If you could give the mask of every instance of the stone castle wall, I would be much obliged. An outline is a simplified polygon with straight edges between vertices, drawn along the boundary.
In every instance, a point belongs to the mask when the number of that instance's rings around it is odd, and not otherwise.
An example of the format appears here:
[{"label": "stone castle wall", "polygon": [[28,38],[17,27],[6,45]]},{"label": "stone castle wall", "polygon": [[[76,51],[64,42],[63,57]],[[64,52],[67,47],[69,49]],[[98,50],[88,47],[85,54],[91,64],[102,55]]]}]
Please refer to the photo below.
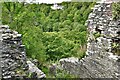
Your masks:
[{"label": "stone castle wall", "polygon": [[2,73],[2,77],[5,78],[11,78],[11,77],[16,75],[18,70],[16,69],[22,68],[23,70],[23,71],[29,68],[26,67],[28,67],[26,63],[26,58],[25,49],[24,47],[26,46],[22,45],[21,36],[21,34],[19,34],[15,31],[10,30],[8,26],[6,25],[3,26],[2,24],[0,27],[0,33],[1,39],[0,37],[1,41],[1,50],[0,48],[1,52],[0,50],[1,54],[0,53],[1,57],[1,61]]},{"label": "stone castle wall", "polygon": [[22,35],[17,32],[10,29],[9,30],[9,26],[5,25],[0,25],[0,72],[1,78],[7,79],[10,78],[32,78],[28,76],[32,74],[37,76],[33,76],[34,79],[34,77],[41,78],[45,77],[45,74],[35,66],[32,62],[27,60],[25,48],[25,45],[22,45]]},{"label": "stone castle wall", "polygon": [[117,44],[117,52],[119,52],[120,52],[120,20],[118,20],[114,21],[112,18],[112,7],[111,9],[112,4],[110,3],[98,3],[98,4],[94,6],[93,11],[89,16],[86,24],[88,27],[89,34],[87,46],[86,56],[80,60],[76,58],[65,58],[60,60],[60,63],[63,69],[67,71],[72,74],[79,76],[81,78],[113,78],[120,79],[120,72],[119,74],[120,66],[120,57],[116,55],[112,55],[116,53],[113,53],[113,43],[116,42],[115,44]]}]

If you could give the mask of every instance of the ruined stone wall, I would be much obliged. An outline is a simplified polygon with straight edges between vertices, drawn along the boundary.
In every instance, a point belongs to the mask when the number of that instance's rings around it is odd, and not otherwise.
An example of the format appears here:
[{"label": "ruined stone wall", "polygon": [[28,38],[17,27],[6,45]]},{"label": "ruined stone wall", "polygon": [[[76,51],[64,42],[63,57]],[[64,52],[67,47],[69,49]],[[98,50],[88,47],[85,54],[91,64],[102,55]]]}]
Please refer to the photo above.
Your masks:
[{"label": "ruined stone wall", "polygon": [[[25,71],[27,68],[28,67],[26,63],[26,57],[24,45],[22,45],[21,36],[21,34],[18,34],[18,32],[10,30],[8,26],[6,25],[3,26],[2,24],[0,27],[0,32],[1,46],[0,44],[1,48],[0,50],[1,54],[1,60],[2,76],[4,78],[11,78],[13,76],[17,75],[17,72],[18,74],[20,70],[21,70]],[[24,75],[23,73],[22,77]]]},{"label": "ruined stone wall", "polygon": [[[10,27],[6,25],[0,25],[0,73],[1,77],[5,79],[12,78],[34,78],[38,77],[36,78],[41,78],[45,77],[45,74],[35,66],[32,62],[27,60],[26,54],[25,47],[26,46],[22,45],[22,38],[21,34],[17,34],[19,33],[8,28]],[[35,76],[28,76],[32,74]]]},{"label": "ruined stone wall", "polygon": [[115,55],[112,55],[116,53],[113,53],[112,50],[113,42],[116,41],[118,45],[117,47],[118,49],[118,53],[120,50],[120,20],[118,20],[114,21],[112,18],[112,14],[111,3],[98,3],[98,4],[94,6],[93,11],[89,16],[86,24],[88,27],[89,34],[87,46],[86,56],[80,60],[76,58],[65,58],[60,60],[60,63],[63,69],[64,69],[70,73],[79,76],[81,78],[114,78],[120,79],[120,61],[119,56]]}]

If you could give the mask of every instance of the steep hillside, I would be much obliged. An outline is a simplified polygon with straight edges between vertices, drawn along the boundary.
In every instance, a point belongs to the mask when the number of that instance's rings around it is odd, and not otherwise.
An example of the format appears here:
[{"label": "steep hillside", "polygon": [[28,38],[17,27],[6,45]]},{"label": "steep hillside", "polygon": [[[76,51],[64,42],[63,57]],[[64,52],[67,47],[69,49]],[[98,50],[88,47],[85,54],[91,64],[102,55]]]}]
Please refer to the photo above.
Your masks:
[{"label": "steep hillside", "polygon": [[62,3],[58,5],[62,5],[64,7],[63,10],[52,10],[50,7],[53,5],[39,4],[41,5],[35,4],[30,4],[32,5],[27,4],[17,3],[4,3],[3,10],[3,24],[7,24],[11,26],[11,28],[23,34],[23,42],[26,46],[27,50],[27,54],[29,57],[36,58],[40,61],[42,62],[46,60],[44,59],[51,60],[55,60],[59,59],[63,57],[75,56],[80,57],[80,58],[84,56],[85,50],[86,41],[87,37],[87,32],[86,30],[87,28],[84,24],[87,18],[89,13],[91,12],[91,7],[95,4],[93,3],[76,3],[70,2],[72,3]]},{"label": "steep hillside", "polygon": [[[4,4],[3,2],[3,7],[2,18],[3,24],[11,26],[10,27],[10,28],[17,31],[23,35],[22,40],[26,48],[26,52],[28,57],[33,59],[37,59],[39,62],[39,68],[41,68],[49,77],[48,69],[51,64],[52,63],[57,62],[59,59],[73,56],[76,57],[80,58],[80,59],[85,56],[86,47],[87,39],[87,27],[84,25],[86,20],[87,20],[88,16],[91,11],[91,7],[93,7],[95,3],[83,2],[78,3],[72,2],[66,3],[64,2],[57,5],[63,6],[63,9],[55,10],[51,9],[52,4],[31,4],[17,3],[5,2]],[[63,75],[63,77],[68,76],[67,74],[65,75]]]}]

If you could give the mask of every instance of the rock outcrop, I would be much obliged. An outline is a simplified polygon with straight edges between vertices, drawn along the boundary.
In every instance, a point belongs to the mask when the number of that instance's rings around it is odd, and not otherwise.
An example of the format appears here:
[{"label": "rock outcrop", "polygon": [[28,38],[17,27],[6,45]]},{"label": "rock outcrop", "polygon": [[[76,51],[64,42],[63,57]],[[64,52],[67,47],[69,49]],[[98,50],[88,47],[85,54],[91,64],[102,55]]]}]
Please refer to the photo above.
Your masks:
[{"label": "rock outcrop", "polygon": [[[64,69],[72,74],[79,76],[81,78],[107,78],[120,79],[120,55],[119,57],[120,51],[120,20],[118,20],[114,21],[112,18],[112,14],[111,3],[98,3],[93,9],[93,11],[89,16],[86,24],[88,27],[89,34],[87,46],[86,56],[80,60],[76,58],[65,58],[60,60],[60,63],[63,69]],[[116,54],[118,55],[115,55]]]},{"label": "rock outcrop", "polygon": [[[25,48],[25,47],[26,46],[22,45],[22,41],[21,37],[22,38],[21,34],[17,34],[19,33],[8,28],[10,27],[6,25],[0,25],[0,68],[1,72],[0,70],[1,77],[5,79],[14,78],[32,78],[28,75],[34,72],[34,73],[38,74],[36,76],[37,78],[41,78],[45,77],[45,74],[36,67],[35,66],[34,64],[30,63],[30,61],[27,61],[26,53]],[[40,71],[39,72],[40,73],[36,73],[38,71],[34,71],[33,69],[32,67],[32,69],[33,71],[29,70],[30,69],[31,69],[31,64],[34,65],[34,69]]]},{"label": "rock outcrop", "polygon": [[29,69],[29,73],[30,71],[32,75],[32,73],[36,73],[37,77],[37,78],[41,79],[39,78],[43,78],[47,76],[37,67],[30,61],[27,61],[27,63],[29,67],[28,71]]}]

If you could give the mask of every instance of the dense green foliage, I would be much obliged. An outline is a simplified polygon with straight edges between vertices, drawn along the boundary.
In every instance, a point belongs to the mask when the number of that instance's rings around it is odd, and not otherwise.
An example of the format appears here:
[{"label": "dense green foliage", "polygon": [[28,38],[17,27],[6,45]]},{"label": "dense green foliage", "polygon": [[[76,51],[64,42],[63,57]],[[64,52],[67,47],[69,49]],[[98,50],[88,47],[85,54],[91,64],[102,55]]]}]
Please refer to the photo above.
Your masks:
[{"label": "dense green foliage", "polygon": [[[27,55],[30,57],[35,58],[42,62],[43,62],[47,59],[48,60],[54,60],[59,59],[63,57],[76,56],[74,55],[79,54],[80,50],[79,52],[81,46],[85,45],[86,41],[87,32],[86,31],[86,26],[84,26],[84,24],[88,16],[88,15],[91,11],[90,7],[91,8],[94,4],[95,3],[61,3],[60,5],[64,6],[64,9],[62,10],[53,10],[49,7],[53,6],[50,3],[49,5],[43,4],[37,5],[39,4],[30,4],[32,5],[21,3],[4,3],[3,12],[3,24],[7,24],[10,25],[11,28],[18,31],[19,33],[23,34],[23,42],[26,46],[27,51]],[[79,56],[82,57],[84,56]]]}]

